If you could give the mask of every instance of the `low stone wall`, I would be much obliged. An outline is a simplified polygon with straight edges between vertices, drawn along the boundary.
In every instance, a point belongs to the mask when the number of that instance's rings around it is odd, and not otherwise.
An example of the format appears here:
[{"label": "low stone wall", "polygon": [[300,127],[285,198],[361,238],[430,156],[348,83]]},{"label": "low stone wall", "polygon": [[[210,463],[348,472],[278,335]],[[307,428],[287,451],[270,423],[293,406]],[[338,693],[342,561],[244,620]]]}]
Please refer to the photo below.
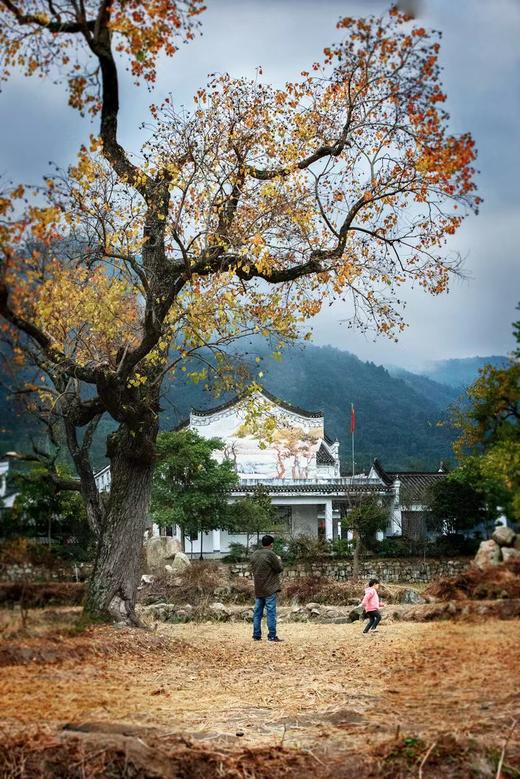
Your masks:
[{"label": "low stone wall", "polygon": [[[471,561],[471,557],[460,557],[448,559],[428,558],[377,558],[373,557],[360,562],[360,578],[367,579],[374,576],[389,583],[413,583],[428,582],[434,579],[455,575],[465,569]],[[76,565],[65,563],[53,570],[43,567],[29,564],[13,565],[0,565],[0,581],[11,581],[46,582],[51,581],[86,581],[92,569],[92,563],[83,563]],[[352,578],[352,559],[332,561],[321,561],[311,565],[299,564],[285,567],[284,575],[286,579],[304,578],[308,576],[325,577],[341,581]],[[230,571],[230,576],[252,578],[248,563],[227,564],[214,560],[214,564]]]},{"label": "low stone wall", "polygon": [[[461,572],[470,564],[472,557],[459,557],[451,559],[425,558],[372,558],[361,561],[359,566],[360,576],[363,580],[374,576],[387,583],[411,583],[428,582],[434,579],[452,576]],[[323,561],[310,565],[298,564],[286,567],[284,571],[285,577],[289,579],[301,578],[309,576],[324,577],[342,581],[352,578],[352,560]],[[248,563],[239,564],[230,564],[230,572],[232,576],[252,578]]]},{"label": "low stone wall", "polygon": [[65,563],[52,569],[45,566],[40,566],[29,563],[21,564],[0,564],[0,581],[16,582],[23,581],[38,583],[36,582],[42,582],[57,581],[64,582],[85,581],[88,577],[92,569],[92,563],[78,563],[75,567],[73,563]]}]

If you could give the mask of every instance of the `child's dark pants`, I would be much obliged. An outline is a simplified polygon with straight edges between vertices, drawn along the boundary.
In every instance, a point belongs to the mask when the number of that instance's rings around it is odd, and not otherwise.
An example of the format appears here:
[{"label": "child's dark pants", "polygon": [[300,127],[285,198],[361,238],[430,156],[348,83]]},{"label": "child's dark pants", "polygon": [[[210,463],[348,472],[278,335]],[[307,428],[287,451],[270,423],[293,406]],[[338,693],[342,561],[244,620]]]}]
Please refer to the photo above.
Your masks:
[{"label": "child's dark pants", "polygon": [[375,611],[370,611],[366,612],[368,617],[368,623],[362,633],[368,633],[370,629],[375,630],[381,620],[381,613],[377,610],[373,610]]}]

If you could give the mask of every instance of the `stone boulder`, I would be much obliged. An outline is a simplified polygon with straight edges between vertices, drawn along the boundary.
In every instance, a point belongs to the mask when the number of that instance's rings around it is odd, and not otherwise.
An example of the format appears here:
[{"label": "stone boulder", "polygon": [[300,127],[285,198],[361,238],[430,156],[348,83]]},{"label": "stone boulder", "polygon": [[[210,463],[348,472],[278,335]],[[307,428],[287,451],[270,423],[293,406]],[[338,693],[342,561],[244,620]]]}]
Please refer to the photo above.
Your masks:
[{"label": "stone boulder", "polygon": [[172,537],[154,537],[145,541],[144,545],[147,573],[157,575],[164,573],[165,566],[173,563],[175,556],[181,552],[181,545],[179,541]]},{"label": "stone boulder", "polygon": [[363,619],[362,618],[363,610],[363,606],[357,606],[357,607],[353,609],[349,612],[348,617],[349,621],[352,622]]},{"label": "stone boulder", "polygon": [[398,597],[398,602],[402,604],[423,604],[427,602],[425,598],[418,592],[412,589],[406,588],[399,592]]},{"label": "stone boulder", "polygon": [[487,568],[491,566],[497,565],[501,562],[500,547],[493,539],[481,542],[480,546],[474,559],[474,563],[478,568],[483,569]]},{"label": "stone boulder", "polygon": [[219,602],[214,602],[209,605],[209,610],[213,618],[219,620],[224,621],[228,620],[231,616],[232,612],[223,604]]},{"label": "stone boulder", "polygon": [[175,621],[176,617],[176,612],[177,610],[175,604],[163,602],[161,603],[152,604],[145,606],[140,606],[139,609],[140,613],[151,618],[155,621],[161,621],[166,622],[171,621]]},{"label": "stone boulder", "polygon": [[173,560],[166,568],[170,574],[175,574],[173,575],[179,576],[185,569],[191,565],[191,562],[187,555],[180,551],[176,553],[176,554]]},{"label": "stone boulder", "polygon": [[510,528],[505,526],[501,526],[496,528],[492,535],[492,539],[501,547],[508,547],[513,546],[515,539],[515,535],[514,531]]},{"label": "stone boulder", "polygon": [[502,558],[505,563],[512,559],[520,559],[520,549],[513,548],[507,547],[501,547]]},{"label": "stone boulder", "polygon": [[187,606],[176,609],[175,616],[178,621],[187,622],[191,620],[193,608],[190,604],[189,609]]}]

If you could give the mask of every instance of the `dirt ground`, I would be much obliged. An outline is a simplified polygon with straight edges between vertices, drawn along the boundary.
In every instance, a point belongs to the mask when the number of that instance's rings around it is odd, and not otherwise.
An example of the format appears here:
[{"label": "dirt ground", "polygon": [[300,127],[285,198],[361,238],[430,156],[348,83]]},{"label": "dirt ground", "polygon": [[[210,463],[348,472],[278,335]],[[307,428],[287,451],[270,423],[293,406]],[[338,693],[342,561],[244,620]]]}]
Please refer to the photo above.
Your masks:
[{"label": "dirt ground", "polygon": [[[182,737],[215,750],[229,750],[280,747],[313,756],[313,775],[341,776],[337,770],[327,774],[327,766],[340,758],[344,769],[354,757],[367,765],[376,753],[394,742],[406,759],[410,774],[387,768],[385,776],[494,776],[503,751],[502,777],[520,776],[520,718],[520,620],[492,621],[481,623],[384,623],[375,635],[362,636],[360,624],[284,624],[282,644],[251,641],[251,625],[231,623],[159,625],[154,633],[112,628],[94,628],[82,634],[69,635],[55,627],[50,636],[6,638],[0,645],[0,726],[5,738],[18,730],[44,727],[47,733],[67,730],[110,730],[114,722]],[[447,736],[461,743],[475,742],[485,749],[486,759],[467,773],[436,769],[435,751]],[[311,776],[300,767],[294,774],[272,771],[271,776]],[[260,773],[223,773],[214,776],[264,776]]]}]

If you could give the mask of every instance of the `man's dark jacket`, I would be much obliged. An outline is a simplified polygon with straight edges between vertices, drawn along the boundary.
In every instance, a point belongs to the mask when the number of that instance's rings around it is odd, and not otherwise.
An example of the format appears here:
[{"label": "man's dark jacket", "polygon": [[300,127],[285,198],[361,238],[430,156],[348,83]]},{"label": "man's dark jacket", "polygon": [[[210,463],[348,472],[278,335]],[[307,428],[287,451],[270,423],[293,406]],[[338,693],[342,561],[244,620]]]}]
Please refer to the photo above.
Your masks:
[{"label": "man's dark jacket", "polygon": [[283,569],[281,562],[277,555],[270,548],[261,548],[253,553],[250,563],[254,578],[255,592],[255,597],[267,597],[281,590],[280,574]]}]

